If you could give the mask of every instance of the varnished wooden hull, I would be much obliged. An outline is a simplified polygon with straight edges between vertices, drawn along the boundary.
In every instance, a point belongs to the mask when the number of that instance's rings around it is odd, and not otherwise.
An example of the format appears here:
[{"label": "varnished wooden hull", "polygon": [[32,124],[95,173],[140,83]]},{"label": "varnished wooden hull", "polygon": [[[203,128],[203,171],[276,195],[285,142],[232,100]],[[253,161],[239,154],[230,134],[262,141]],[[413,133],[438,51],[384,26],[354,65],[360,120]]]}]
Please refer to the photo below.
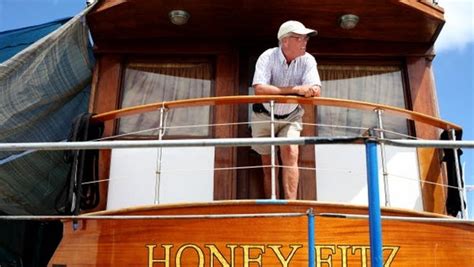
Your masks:
[{"label": "varnished wooden hull", "polygon": [[[69,266],[307,266],[308,252],[308,220],[305,215],[300,217],[180,219],[79,220],[78,229],[74,230],[71,221],[64,222],[64,235],[62,241],[50,262],[50,266],[63,264]],[[383,240],[383,251],[385,266],[474,266],[474,228],[472,224],[461,223],[457,224],[397,221],[387,220],[382,222]],[[316,266],[366,266],[370,264],[368,221],[364,219],[349,219],[317,216],[315,220],[316,252]],[[153,206],[110,212],[101,212],[94,215],[165,215],[216,214],[283,213],[304,213],[311,207],[316,214],[329,212],[338,213],[367,214],[367,209],[359,206],[343,205],[303,201],[298,201],[273,203],[253,201],[224,201],[198,204]],[[430,214],[388,209],[384,209],[383,214],[388,215],[425,217]]]}]

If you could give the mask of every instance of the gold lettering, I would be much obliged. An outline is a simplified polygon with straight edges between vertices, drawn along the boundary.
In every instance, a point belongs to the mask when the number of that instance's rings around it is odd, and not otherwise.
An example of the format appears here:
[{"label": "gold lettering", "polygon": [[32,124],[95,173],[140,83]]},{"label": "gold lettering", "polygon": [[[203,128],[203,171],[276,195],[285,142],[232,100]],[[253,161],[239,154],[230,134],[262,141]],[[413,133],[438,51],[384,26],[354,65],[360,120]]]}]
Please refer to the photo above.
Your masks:
[{"label": "gold lettering", "polygon": [[165,267],[169,267],[170,265],[170,252],[173,245],[160,245],[165,249],[164,254],[164,259],[154,259],[154,255],[153,257],[154,252],[154,248],[158,246],[156,245],[146,245],[146,246],[148,249],[148,266],[151,267],[155,264],[153,263],[164,263]]},{"label": "gold lettering", "polygon": [[[317,245],[315,246],[316,252],[316,265],[317,267],[321,267],[323,263],[325,263],[329,265],[327,266],[332,266],[332,255],[330,255],[335,253],[335,246],[331,245]],[[329,253],[328,257],[324,259],[322,257],[322,252],[324,249],[328,249],[332,252],[330,253]]]},{"label": "gold lettering", "polygon": [[[231,244],[225,245],[229,250],[229,254],[225,253],[225,248],[222,252],[219,247],[214,244],[208,244],[204,245],[209,251],[209,262],[208,266],[213,267],[216,265],[224,267],[235,267],[236,248],[241,247],[243,250],[243,267],[256,266],[263,266],[263,257],[267,247],[271,249],[283,267],[288,267],[299,249],[304,246],[301,244],[290,244],[288,248],[282,249],[284,245],[278,244],[266,245],[262,244],[256,245],[245,245]],[[340,251],[341,263],[340,267],[347,267],[349,262],[350,253],[354,255],[360,254],[361,267],[366,267],[369,265],[370,247],[361,245],[356,246],[346,245],[315,245],[314,249],[316,253],[316,257],[315,261],[317,267],[332,267],[334,256],[339,256],[338,251]],[[170,244],[146,244],[148,255],[148,267],[153,267],[157,265],[166,267],[170,267],[173,255],[171,250],[176,245]],[[194,252],[185,253],[186,249],[195,251],[197,256],[197,261],[193,261],[193,266],[204,267],[207,260],[202,248],[195,244],[183,244],[177,251],[174,259],[176,267],[184,266],[189,264],[193,258],[189,256]],[[384,255],[384,267],[391,267],[400,249],[398,246],[385,246],[381,249]],[[163,253],[159,253],[159,257],[155,257],[157,253],[155,249],[159,246],[163,249]]]},{"label": "gold lettering", "polygon": [[[254,262],[258,263],[259,266],[262,266],[262,253],[266,252],[265,251],[265,246],[261,245],[242,245],[241,247],[243,248],[244,256],[244,267],[248,267],[250,262]],[[256,258],[250,258],[251,256],[250,250],[252,249],[256,249],[260,250],[260,252],[257,256]]]},{"label": "gold lettering", "polygon": [[292,250],[286,259],[281,253],[280,248],[283,246],[281,245],[268,245],[268,247],[269,247],[273,250],[277,257],[284,267],[287,267],[289,264],[292,258],[298,249],[302,247],[302,245],[291,245],[289,246],[293,249]]},{"label": "gold lettering", "polygon": [[349,246],[339,246],[338,244],[337,248],[341,250],[341,267],[347,267],[347,249],[351,247]]},{"label": "gold lettering", "polygon": [[230,258],[230,265],[229,263],[215,245],[204,245],[209,249],[210,253],[210,266],[213,267],[214,265],[214,258],[216,258],[223,267],[234,267],[235,249],[238,245],[227,245],[226,247],[230,248],[231,255]]},{"label": "gold lettering", "polygon": [[390,267],[395,257],[399,250],[399,247],[393,246],[386,246],[388,247],[383,247],[382,251],[383,250],[391,250],[390,254],[384,264],[384,267]]},{"label": "gold lettering", "polygon": [[178,250],[176,254],[176,267],[180,267],[181,265],[181,261],[182,255],[185,249],[190,248],[194,249],[197,253],[198,257],[198,265],[199,267],[203,267],[204,265],[204,255],[202,251],[197,245],[191,244],[188,244],[181,246]]},{"label": "gold lettering", "polygon": [[361,253],[361,266],[363,267],[367,267],[367,252],[370,248],[370,246],[353,246],[352,249],[353,256],[357,252],[355,251],[360,249]]}]

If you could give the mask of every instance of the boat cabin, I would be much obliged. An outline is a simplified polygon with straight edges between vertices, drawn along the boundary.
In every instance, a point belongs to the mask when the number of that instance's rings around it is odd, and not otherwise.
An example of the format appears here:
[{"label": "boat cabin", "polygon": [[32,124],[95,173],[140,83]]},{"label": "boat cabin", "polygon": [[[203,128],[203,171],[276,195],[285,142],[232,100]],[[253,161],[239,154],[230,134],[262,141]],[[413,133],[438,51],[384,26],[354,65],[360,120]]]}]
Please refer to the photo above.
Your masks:
[{"label": "boat cabin", "polygon": [[[322,82],[322,98],[348,100],[348,102],[302,103],[305,111],[303,136],[333,137],[364,136],[373,128],[382,129],[384,137],[392,139],[439,139],[442,131],[459,130],[459,126],[440,120],[431,121],[418,114],[439,117],[432,67],[434,54],[433,45],[444,24],[443,11],[434,1],[423,0],[319,1],[299,0],[277,1],[186,1],[102,0],[86,16],[94,44],[95,63],[89,111],[97,114],[156,103],[168,103],[188,99],[236,96],[224,105],[217,100],[202,104],[190,103],[189,107],[166,108],[162,115],[159,106],[154,111],[125,116],[118,115],[105,121],[104,137],[120,140],[136,139],[153,140],[160,138],[160,116],[164,117],[164,130],[162,138],[166,140],[236,138],[251,137],[249,103],[237,97],[253,95],[252,81],[255,63],[259,55],[268,48],[278,46],[277,33],[279,26],[287,20],[297,20],[319,32],[308,41],[307,52],[315,56]],[[194,147],[114,149],[101,151],[99,168],[101,184],[102,199],[99,209],[120,209],[139,205],[234,199],[263,199],[262,169],[259,155],[247,146],[237,147]],[[447,176],[441,151],[433,148],[404,148],[387,145],[378,151],[386,160],[379,170],[386,172],[385,183],[381,179],[382,205],[446,214]],[[358,204],[367,204],[365,152],[363,143],[348,144],[321,144],[300,146],[299,164],[301,173],[297,199]],[[387,109],[356,106],[355,102],[367,102],[408,111],[402,117]]]}]

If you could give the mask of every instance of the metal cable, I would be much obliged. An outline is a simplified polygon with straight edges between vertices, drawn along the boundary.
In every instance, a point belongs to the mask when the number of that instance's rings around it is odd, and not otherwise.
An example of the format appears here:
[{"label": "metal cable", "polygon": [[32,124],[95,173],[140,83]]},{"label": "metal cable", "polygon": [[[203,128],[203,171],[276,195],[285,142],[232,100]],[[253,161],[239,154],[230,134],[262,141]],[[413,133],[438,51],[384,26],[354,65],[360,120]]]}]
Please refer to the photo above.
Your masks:
[{"label": "metal cable", "polygon": [[[412,222],[424,222],[447,223],[459,223],[474,224],[474,220],[459,219],[453,218],[438,218],[418,217],[396,216],[386,216],[382,215],[381,218],[383,220],[403,221]],[[369,215],[355,214],[332,213],[318,213],[320,214],[315,214],[316,216],[336,218],[351,219],[369,219]]]},{"label": "metal cable", "polygon": [[[168,169],[161,172],[163,173],[191,172],[217,171],[236,170],[254,169],[263,168],[268,168],[272,165],[254,165],[252,166],[226,167],[209,169],[186,169],[188,170]],[[393,178],[399,178],[407,180],[410,180],[414,182],[434,185],[446,188],[463,189],[459,187],[455,187],[450,185],[428,181],[410,177],[394,174],[389,172],[388,175]],[[367,173],[354,171],[349,169],[329,169],[325,168],[303,167],[299,166],[298,169],[305,171],[322,171],[341,172],[356,175],[365,176]],[[111,179],[104,179],[100,180],[87,182],[82,183],[83,185],[111,181]],[[124,178],[122,179],[118,178],[114,178],[114,181],[119,181],[128,180],[132,178]],[[285,168],[292,168],[291,166],[281,165],[275,165],[276,167]],[[474,188],[474,185],[465,185],[466,189],[469,188]]]},{"label": "metal cable", "polygon": [[[227,219],[250,218],[254,218],[297,217],[302,217],[308,215],[305,213],[257,213],[253,214],[205,214],[183,215],[80,215],[76,216],[72,215],[68,216],[57,215],[6,215],[0,216],[0,220],[5,220],[9,221],[16,220],[40,220],[44,221],[57,220],[159,220],[182,219]],[[271,203],[270,199],[267,203]],[[279,201],[275,201],[277,204]]]}]

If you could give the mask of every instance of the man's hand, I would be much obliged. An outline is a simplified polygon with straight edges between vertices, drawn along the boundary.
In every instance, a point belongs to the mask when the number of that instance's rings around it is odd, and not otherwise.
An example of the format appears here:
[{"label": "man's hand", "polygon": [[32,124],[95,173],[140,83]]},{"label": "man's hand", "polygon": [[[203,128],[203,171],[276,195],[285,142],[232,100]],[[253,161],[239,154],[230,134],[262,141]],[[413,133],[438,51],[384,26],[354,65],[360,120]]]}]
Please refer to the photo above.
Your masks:
[{"label": "man's hand", "polygon": [[320,86],[311,86],[303,85],[301,86],[297,86],[297,94],[301,96],[308,97],[316,97],[320,96],[320,92],[321,92]]},{"label": "man's hand", "polygon": [[312,97],[319,97],[321,93],[321,87],[316,85],[314,86],[312,86],[310,90],[312,91]]}]

